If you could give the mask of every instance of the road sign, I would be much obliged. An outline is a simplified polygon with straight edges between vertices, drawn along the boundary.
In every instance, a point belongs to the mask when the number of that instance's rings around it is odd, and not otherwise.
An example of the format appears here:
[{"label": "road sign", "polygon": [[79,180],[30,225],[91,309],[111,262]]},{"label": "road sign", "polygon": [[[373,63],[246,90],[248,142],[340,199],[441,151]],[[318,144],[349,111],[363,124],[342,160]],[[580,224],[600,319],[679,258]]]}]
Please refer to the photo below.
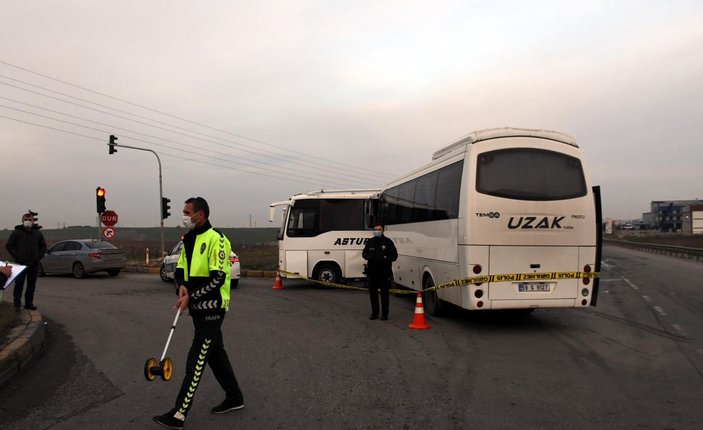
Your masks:
[{"label": "road sign", "polygon": [[106,227],[102,229],[102,233],[103,237],[107,240],[110,240],[114,238],[116,234],[116,232],[115,228],[111,227]]},{"label": "road sign", "polygon": [[113,227],[118,221],[118,214],[115,212],[111,210],[107,210],[101,214],[100,219],[102,223],[103,224],[108,227]]}]

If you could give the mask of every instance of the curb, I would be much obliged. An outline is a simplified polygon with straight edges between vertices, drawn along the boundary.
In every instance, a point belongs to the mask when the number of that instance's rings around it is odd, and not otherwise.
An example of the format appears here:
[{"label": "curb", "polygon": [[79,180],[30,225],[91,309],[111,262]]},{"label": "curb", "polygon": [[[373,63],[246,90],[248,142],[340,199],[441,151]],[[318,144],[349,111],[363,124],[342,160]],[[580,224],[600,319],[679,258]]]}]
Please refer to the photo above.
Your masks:
[{"label": "curb", "polygon": [[46,326],[40,313],[36,311],[27,311],[23,310],[20,324],[9,332],[6,342],[0,345],[0,387],[4,385],[15,375],[19,373],[43,347],[46,333]]}]

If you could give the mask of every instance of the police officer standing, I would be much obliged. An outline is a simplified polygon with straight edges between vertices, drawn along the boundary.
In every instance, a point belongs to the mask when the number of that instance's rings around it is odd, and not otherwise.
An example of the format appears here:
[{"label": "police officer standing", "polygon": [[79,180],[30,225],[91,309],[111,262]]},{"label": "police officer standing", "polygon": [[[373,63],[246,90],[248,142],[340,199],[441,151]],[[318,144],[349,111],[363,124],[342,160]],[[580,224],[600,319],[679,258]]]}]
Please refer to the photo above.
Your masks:
[{"label": "police officer standing", "polygon": [[183,311],[188,307],[195,328],[193,341],[187,358],[185,375],[174,408],[167,413],[153,418],[158,424],[171,429],[179,429],[183,427],[206,363],[210,366],[217,381],[226,393],[225,401],[211,409],[212,414],[220,414],[239,409],[244,407],[243,396],[224,347],[221,326],[230,303],[230,267],[229,258],[231,247],[229,240],[220,232],[212,227],[209,221],[209,206],[201,196],[186,200],[183,212],[183,223],[190,231],[183,237],[183,245],[174,278],[179,287],[179,296],[176,307]]},{"label": "police officer standing", "polygon": [[369,319],[374,320],[379,318],[379,303],[378,294],[380,289],[381,297],[381,320],[387,320],[388,316],[389,300],[389,290],[392,280],[392,263],[396,260],[398,256],[396,248],[392,240],[384,236],[384,227],[380,224],[374,224],[374,237],[369,239],[366,243],[361,256],[367,261],[367,269],[366,269],[369,285],[369,289],[372,312]]},{"label": "police officer standing", "polygon": [[16,226],[7,241],[6,247],[16,263],[27,266],[26,269],[15,278],[14,296],[14,305],[16,310],[20,310],[21,306],[22,296],[25,280],[27,281],[27,287],[25,293],[25,308],[29,310],[36,310],[37,308],[34,304],[34,298],[37,279],[39,272],[39,262],[44,256],[47,248],[45,240],[39,229],[43,228],[35,223],[35,214],[30,211],[22,216],[22,224]]}]

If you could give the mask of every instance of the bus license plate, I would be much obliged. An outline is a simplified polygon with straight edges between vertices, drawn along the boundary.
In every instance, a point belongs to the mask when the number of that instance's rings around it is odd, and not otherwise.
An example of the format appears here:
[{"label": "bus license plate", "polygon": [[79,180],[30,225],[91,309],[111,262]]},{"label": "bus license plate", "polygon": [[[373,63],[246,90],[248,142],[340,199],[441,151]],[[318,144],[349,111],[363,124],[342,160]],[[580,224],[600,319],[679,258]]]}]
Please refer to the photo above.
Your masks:
[{"label": "bus license plate", "polygon": [[551,283],[518,283],[518,292],[550,292]]}]

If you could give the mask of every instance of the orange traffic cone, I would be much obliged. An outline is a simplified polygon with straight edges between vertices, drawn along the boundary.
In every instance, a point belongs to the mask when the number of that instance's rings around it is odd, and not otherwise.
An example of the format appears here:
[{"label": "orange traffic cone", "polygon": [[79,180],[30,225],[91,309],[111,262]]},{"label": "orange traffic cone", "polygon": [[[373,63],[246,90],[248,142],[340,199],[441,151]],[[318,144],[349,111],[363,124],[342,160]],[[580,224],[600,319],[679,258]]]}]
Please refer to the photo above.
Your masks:
[{"label": "orange traffic cone", "polygon": [[415,311],[413,321],[412,323],[408,325],[409,328],[414,329],[422,330],[423,329],[428,329],[432,326],[426,323],[423,304],[422,300],[422,296],[420,292],[418,292],[416,303]]},{"label": "orange traffic cone", "polygon": [[274,284],[272,288],[273,289],[284,289],[281,279],[280,273],[278,272],[277,272]]}]

